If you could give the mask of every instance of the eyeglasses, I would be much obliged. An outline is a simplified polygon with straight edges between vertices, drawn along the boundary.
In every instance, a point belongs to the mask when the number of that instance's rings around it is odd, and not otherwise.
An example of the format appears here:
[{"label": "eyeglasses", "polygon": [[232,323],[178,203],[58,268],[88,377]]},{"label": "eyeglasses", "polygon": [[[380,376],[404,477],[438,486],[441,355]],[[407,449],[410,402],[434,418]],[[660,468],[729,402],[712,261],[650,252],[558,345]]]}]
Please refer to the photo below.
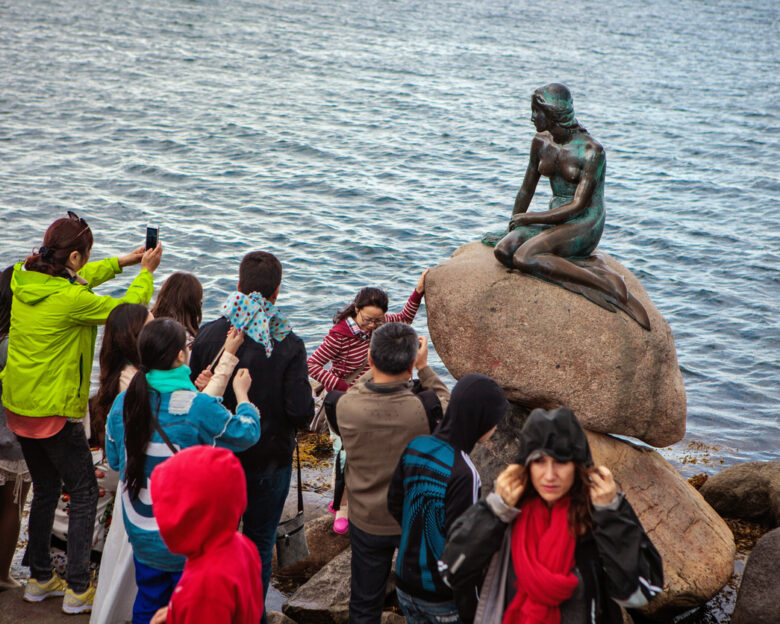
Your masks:
[{"label": "eyeglasses", "polygon": [[358,312],[361,316],[361,321],[364,325],[368,325],[381,326],[385,321],[385,317],[379,318],[369,318],[363,315],[362,311]]}]

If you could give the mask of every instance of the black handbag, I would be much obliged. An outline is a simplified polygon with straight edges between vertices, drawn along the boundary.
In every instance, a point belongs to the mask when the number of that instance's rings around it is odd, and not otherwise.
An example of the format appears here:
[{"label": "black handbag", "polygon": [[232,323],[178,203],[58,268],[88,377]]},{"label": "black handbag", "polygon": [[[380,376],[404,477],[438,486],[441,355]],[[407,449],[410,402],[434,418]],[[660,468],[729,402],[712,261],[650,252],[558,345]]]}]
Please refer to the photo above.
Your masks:
[{"label": "black handbag", "polygon": [[304,519],[303,498],[301,486],[301,473],[300,456],[297,439],[296,440],[298,510],[295,516],[280,523],[277,528],[276,545],[277,566],[280,570],[310,555],[306,539]]}]

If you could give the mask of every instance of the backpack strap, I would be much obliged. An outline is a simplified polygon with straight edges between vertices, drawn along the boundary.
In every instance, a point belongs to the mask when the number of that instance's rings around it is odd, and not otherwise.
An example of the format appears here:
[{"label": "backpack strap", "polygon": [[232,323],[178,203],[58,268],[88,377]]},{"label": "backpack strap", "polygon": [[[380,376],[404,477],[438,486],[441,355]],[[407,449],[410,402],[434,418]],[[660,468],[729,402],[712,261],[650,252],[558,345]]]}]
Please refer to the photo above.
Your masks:
[{"label": "backpack strap", "polygon": [[152,414],[152,420],[154,428],[161,437],[165,443],[172,452],[174,454],[178,453],[178,449],[174,446],[161,426],[158,419],[156,415]]},{"label": "backpack strap", "polygon": [[421,402],[425,411],[428,420],[430,432],[432,433],[444,416],[441,403],[437,395],[434,390],[423,390],[415,394]]}]

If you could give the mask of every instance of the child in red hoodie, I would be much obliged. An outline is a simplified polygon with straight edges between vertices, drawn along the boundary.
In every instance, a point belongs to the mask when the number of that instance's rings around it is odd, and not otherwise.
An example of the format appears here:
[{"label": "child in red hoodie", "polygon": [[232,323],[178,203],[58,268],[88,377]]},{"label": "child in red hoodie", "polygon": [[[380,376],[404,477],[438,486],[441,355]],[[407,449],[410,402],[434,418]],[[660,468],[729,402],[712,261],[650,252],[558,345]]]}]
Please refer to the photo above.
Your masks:
[{"label": "child in red hoodie", "polygon": [[181,451],[155,468],[152,473],[150,489],[154,515],[164,542],[173,553],[185,555],[187,560],[183,573],[167,607],[158,611],[151,624],[184,624],[206,623],[257,624],[263,613],[263,597],[260,559],[255,544],[236,530],[247,503],[244,471],[235,455],[229,449],[195,446]]}]

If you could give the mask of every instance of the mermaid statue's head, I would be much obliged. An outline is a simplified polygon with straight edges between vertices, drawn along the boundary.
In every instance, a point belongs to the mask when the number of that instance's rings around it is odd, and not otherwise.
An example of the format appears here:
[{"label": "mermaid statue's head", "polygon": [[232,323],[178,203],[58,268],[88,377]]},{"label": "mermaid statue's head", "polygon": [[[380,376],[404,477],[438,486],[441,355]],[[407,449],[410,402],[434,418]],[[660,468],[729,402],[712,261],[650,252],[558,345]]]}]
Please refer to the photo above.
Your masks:
[{"label": "mermaid statue's head", "polygon": [[532,107],[538,107],[551,122],[558,126],[573,130],[578,129],[585,130],[579,123],[574,116],[573,98],[572,94],[565,85],[557,83],[552,83],[535,90],[532,96]]}]

